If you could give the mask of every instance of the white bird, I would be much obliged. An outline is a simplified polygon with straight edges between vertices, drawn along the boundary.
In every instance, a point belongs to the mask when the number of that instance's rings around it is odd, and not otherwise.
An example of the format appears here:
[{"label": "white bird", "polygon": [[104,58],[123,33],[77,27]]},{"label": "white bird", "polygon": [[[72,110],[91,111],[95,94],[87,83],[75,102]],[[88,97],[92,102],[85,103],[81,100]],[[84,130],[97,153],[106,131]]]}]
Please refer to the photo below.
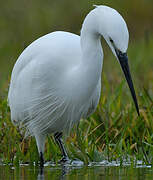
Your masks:
[{"label": "white bird", "polygon": [[[40,163],[42,167],[44,162],[43,158],[45,139],[47,134],[53,133],[56,141],[60,148],[63,155],[62,161],[66,161],[69,159],[61,140],[62,133],[70,130],[75,123],[78,123],[81,118],[85,118],[91,115],[95,110],[99,101],[101,90],[101,76],[103,61],[103,52],[101,44],[101,35],[104,38],[115,56],[118,60],[126,77],[138,114],[139,112],[137,101],[129,69],[128,63],[127,52],[129,37],[127,26],[121,15],[115,10],[109,7],[101,5],[92,10],[86,17],[83,23],[80,36],[68,32],[58,31],[50,33],[36,40],[25,49],[19,57],[14,67],[12,72],[8,98],[9,105],[11,110],[11,119],[13,123],[25,127],[27,131],[27,135],[35,136],[40,158]],[[110,64],[110,74],[112,68]]]}]

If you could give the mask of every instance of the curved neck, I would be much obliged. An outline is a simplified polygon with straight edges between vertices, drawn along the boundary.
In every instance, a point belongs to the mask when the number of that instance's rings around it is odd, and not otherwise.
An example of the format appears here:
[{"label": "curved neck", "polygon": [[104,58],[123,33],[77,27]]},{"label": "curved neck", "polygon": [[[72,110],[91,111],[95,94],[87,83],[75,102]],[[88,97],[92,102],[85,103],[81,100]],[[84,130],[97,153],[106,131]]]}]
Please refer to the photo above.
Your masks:
[{"label": "curved neck", "polygon": [[[99,79],[101,76],[103,60],[103,52],[101,44],[101,40],[100,36],[102,36],[96,30],[97,26],[97,22],[95,21],[94,20],[93,15],[90,19],[90,16],[88,19],[84,21],[81,32],[81,40],[82,58],[82,65],[80,66],[84,67],[83,72],[80,73],[83,73],[83,78],[85,78],[87,82],[89,87],[88,87],[90,90],[90,87],[95,87],[98,83]],[[90,80],[90,84],[89,82]]]},{"label": "curved neck", "polygon": [[[90,100],[89,98],[93,96],[94,93],[96,88],[98,88],[98,84],[100,81],[102,68],[103,60],[103,51],[101,46],[101,42],[100,35],[96,29],[98,29],[97,24],[95,20],[96,17],[95,17],[89,13],[85,19],[81,30],[81,35],[80,39],[81,47],[81,60],[78,65],[74,67],[75,68],[70,70],[74,72],[69,76],[71,82],[71,86],[70,88],[71,92],[75,92],[78,94],[80,94],[81,100],[79,99],[82,103],[87,102]],[[78,99],[76,95],[72,97]]]}]

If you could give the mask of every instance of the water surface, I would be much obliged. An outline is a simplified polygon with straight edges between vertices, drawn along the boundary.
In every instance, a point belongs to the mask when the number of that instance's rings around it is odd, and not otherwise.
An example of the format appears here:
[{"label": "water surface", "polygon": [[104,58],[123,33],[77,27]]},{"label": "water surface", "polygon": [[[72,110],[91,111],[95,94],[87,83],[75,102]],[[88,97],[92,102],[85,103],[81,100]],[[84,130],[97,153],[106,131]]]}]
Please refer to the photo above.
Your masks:
[{"label": "water surface", "polygon": [[130,166],[126,167],[114,166],[106,166],[98,165],[82,166],[78,167],[68,166],[50,166],[44,167],[43,171],[41,171],[39,167],[34,167],[36,166],[30,167],[29,165],[25,165],[18,167],[9,166],[3,165],[4,166],[0,166],[0,179],[7,180],[11,180],[13,179],[18,180],[22,179],[23,180],[32,180],[36,179],[36,180],[57,179],[70,179],[77,180],[75,179],[84,180],[98,180],[102,179],[107,180],[119,180],[117,179],[124,180],[152,180],[153,178],[153,168],[150,167],[152,166],[142,166],[136,167],[134,168]]}]

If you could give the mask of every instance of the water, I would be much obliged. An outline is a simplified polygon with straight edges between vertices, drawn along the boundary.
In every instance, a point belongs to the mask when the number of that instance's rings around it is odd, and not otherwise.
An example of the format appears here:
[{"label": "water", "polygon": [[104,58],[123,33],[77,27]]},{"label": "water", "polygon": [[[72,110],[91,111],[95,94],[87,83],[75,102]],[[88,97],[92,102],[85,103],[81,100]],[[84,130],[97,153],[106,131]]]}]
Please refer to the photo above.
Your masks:
[{"label": "water", "polygon": [[29,165],[21,165],[20,167],[6,166],[5,165],[1,166],[0,167],[0,180],[14,180],[12,179],[18,180],[22,179],[23,180],[46,180],[50,179],[55,180],[53,179],[65,180],[70,179],[77,180],[75,179],[84,180],[98,180],[102,179],[107,180],[119,180],[117,179],[124,180],[152,180],[153,178],[153,168],[150,167],[152,166],[147,166],[139,165],[134,168],[130,166],[125,166],[121,167],[117,165],[113,166],[109,164],[104,165],[104,163],[100,163],[102,164],[91,164],[88,166],[57,166],[53,165],[51,166],[47,166],[42,170],[41,171],[39,167],[32,166],[31,168]]}]

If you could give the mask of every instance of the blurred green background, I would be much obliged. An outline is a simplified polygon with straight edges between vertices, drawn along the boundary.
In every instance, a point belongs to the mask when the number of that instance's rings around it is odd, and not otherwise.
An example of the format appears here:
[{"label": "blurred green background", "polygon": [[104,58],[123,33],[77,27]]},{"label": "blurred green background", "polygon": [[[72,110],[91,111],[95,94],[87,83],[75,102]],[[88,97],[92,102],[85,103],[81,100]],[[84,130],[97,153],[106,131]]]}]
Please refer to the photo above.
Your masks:
[{"label": "blurred green background", "polygon": [[[104,4],[114,8],[120,12],[126,21],[130,32],[129,54],[131,69],[137,88],[144,86],[150,89],[150,93],[152,94],[153,84],[153,54],[153,8],[153,0],[89,0],[44,0],[46,1],[40,0],[1,0],[0,5],[0,94],[2,95],[8,87],[11,72],[14,64],[18,57],[25,47],[29,45],[33,41],[41,36],[56,30],[60,30],[67,31],[79,34],[82,23],[87,13],[94,8],[92,4],[98,4],[96,5]],[[120,82],[123,78],[114,57],[112,59],[112,54],[104,42],[103,44],[105,56],[104,65],[104,71],[108,79],[108,81],[115,84],[117,80]]]}]

